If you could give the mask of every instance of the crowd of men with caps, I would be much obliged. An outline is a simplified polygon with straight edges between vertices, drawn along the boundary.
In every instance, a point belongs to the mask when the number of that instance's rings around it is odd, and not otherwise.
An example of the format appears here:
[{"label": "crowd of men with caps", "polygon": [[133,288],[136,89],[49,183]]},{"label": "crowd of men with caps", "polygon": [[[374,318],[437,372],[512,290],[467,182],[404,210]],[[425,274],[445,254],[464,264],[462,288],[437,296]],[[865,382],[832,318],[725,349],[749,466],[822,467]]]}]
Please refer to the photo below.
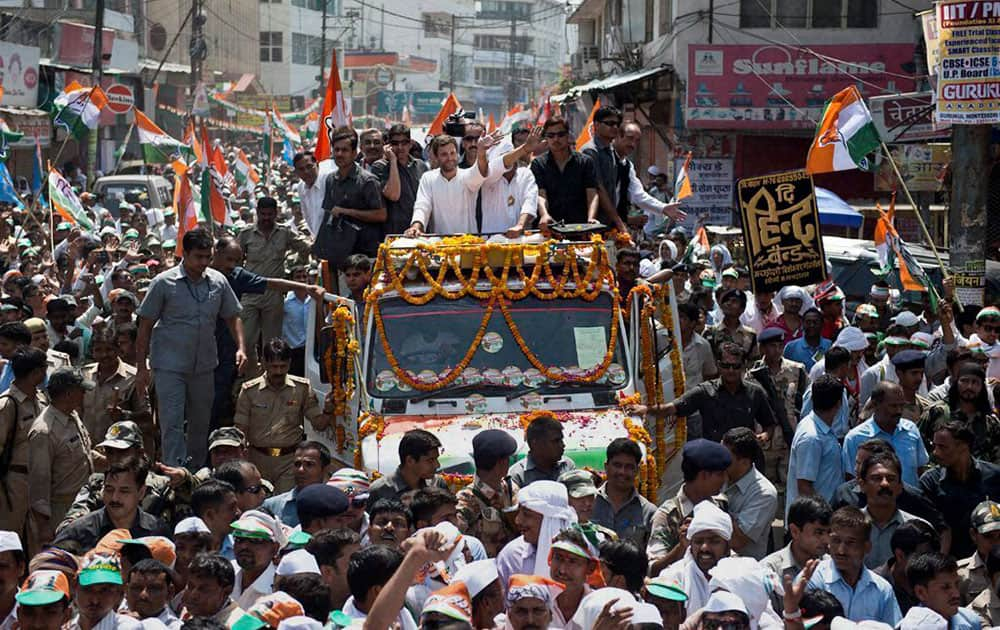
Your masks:
[{"label": "crowd of men with caps", "polygon": [[[682,218],[658,169],[644,191],[627,156],[636,140],[618,110],[604,107],[595,117],[595,140],[582,154],[567,148],[568,123],[556,118],[540,130],[515,129],[506,154],[485,155],[498,141],[470,122],[463,137],[433,144],[428,172],[404,127],[334,135],[335,164],[319,165],[308,151],[294,157],[297,185],[278,178],[237,214],[234,230],[216,241],[202,228],[178,236],[175,213],[81,195],[99,232],[82,234],[73,224],[39,225],[0,222],[0,254],[6,255],[0,333],[0,629],[313,630],[321,628],[746,630],[760,628],[980,628],[1000,626],[1000,431],[994,388],[1000,378],[1000,308],[956,304],[947,283],[939,305],[927,295],[902,296],[881,281],[856,305],[833,283],[755,293],[725,244],[715,244],[704,259],[686,257],[690,234],[667,219]],[[689,440],[667,469],[658,506],[636,491],[645,448],[627,437],[608,443],[601,470],[581,469],[566,455],[559,415],[539,412],[524,430],[525,457],[509,432],[481,429],[472,440],[473,480],[452,488],[440,473],[441,442],[426,429],[410,429],[399,442],[399,467],[385,477],[344,466],[316,436],[329,432],[332,400],[319,398],[304,375],[307,306],[324,295],[315,285],[316,244],[327,216],[344,217],[418,235],[454,220],[479,230],[493,218],[514,236],[544,218],[590,220],[606,209],[643,249],[617,249],[614,268],[621,293],[646,280],[672,283],[676,295],[686,393],[661,405],[634,405],[636,415],[684,422]],[[338,267],[338,293],[361,301],[370,278],[373,240],[360,238]],[[451,190],[456,169],[474,170],[480,151],[500,191]],[[587,175],[583,192],[556,175],[569,166]],[[559,216],[569,206],[585,213]]]}]

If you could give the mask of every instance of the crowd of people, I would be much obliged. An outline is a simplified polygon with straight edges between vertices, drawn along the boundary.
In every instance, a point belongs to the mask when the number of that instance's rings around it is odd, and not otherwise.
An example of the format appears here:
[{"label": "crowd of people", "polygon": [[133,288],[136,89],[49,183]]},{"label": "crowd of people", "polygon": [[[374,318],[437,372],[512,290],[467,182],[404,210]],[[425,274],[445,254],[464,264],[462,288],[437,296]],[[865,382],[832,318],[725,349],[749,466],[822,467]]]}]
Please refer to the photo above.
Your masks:
[{"label": "crowd of people", "polygon": [[[95,231],[8,208],[0,222],[0,254],[6,266],[0,303],[0,630],[157,630],[303,630],[323,628],[748,630],[758,628],[974,628],[1000,626],[1000,431],[994,388],[1000,375],[1000,309],[958,306],[947,281],[939,305],[926,294],[907,299],[881,280],[854,306],[834,283],[752,293],[748,272],[723,242],[698,253],[664,173],[652,166],[644,186],[631,159],[642,130],[611,106],[596,111],[590,144],[576,152],[569,123],[558,117],[502,136],[468,120],[461,136],[439,135],[421,148],[405,128],[332,131],[330,161],[303,150],[289,166],[267,165],[265,182],[230,198],[231,225],[178,231],[176,209],[146,208],[141,190],[117,200],[80,192]],[[670,283],[676,296],[686,393],[664,404],[633,404],[631,413],[687,427],[679,468],[661,481],[673,490],[658,506],[636,491],[645,448],[625,436],[609,442],[601,470],[581,469],[567,456],[558,415],[537,412],[523,432],[528,454],[517,461],[518,442],[505,430],[481,429],[472,440],[473,482],[453,489],[440,474],[441,443],[435,433],[414,427],[398,443],[399,468],[384,477],[347,466],[320,436],[328,435],[335,403],[304,379],[310,303],[334,298],[316,283],[319,259],[338,271],[332,292],[360,303],[371,279],[373,259],[385,234],[501,234],[511,238],[558,223],[601,223],[630,234],[637,247],[617,248],[613,261],[621,295],[641,283]]]}]

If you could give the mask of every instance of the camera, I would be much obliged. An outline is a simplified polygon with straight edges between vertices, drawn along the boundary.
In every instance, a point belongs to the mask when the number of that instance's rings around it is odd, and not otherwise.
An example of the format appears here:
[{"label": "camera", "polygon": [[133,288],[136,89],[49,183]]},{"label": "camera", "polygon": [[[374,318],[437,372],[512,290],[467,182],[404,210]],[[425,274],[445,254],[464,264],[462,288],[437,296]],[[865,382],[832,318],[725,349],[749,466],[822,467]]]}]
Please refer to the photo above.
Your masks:
[{"label": "camera", "polygon": [[465,126],[470,120],[474,120],[476,116],[475,112],[466,112],[463,110],[459,110],[447,118],[444,125],[444,130],[447,135],[461,139],[464,135]]}]

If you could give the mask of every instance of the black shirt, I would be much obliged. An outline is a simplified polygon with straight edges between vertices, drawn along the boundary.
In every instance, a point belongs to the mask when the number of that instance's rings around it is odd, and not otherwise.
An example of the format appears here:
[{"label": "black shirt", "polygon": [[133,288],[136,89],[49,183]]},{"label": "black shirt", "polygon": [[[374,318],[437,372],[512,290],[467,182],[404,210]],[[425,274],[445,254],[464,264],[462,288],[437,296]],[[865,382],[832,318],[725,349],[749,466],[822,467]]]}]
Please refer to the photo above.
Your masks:
[{"label": "black shirt", "polygon": [[688,416],[695,412],[700,412],[703,426],[703,438],[719,442],[729,429],[737,427],[745,427],[755,430],[755,423],[766,429],[775,425],[775,418],[764,389],[755,382],[744,380],[740,389],[733,395],[722,384],[721,378],[716,378],[702,383],[687,392],[674,402],[678,416]]},{"label": "black shirt", "polygon": [[[355,165],[347,175],[341,178],[338,173],[327,177],[323,208],[327,213],[335,206],[359,210],[377,210],[385,206],[378,177]],[[347,217],[338,217],[338,219],[359,228],[353,253],[362,253],[370,257],[376,256],[383,235],[382,224],[358,221]],[[324,220],[328,220],[328,215]]]},{"label": "black shirt", "polygon": [[[238,300],[241,300],[245,293],[256,294],[264,294],[267,290],[267,278],[247,270],[241,266],[237,266],[226,277]],[[218,318],[215,333],[220,366],[230,366],[235,367],[235,357],[237,349],[237,345],[223,319]]]},{"label": "black shirt", "polygon": [[[919,488],[904,483],[902,491],[896,501],[898,509],[924,519],[933,526],[935,530],[940,531],[948,527],[948,525],[938,508],[922,494]],[[831,507],[835,510],[841,507],[848,506],[860,509],[866,506],[867,498],[855,478],[840,485],[834,494]]]},{"label": "black shirt", "polygon": [[[399,200],[393,201],[385,199],[387,218],[383,226],[385,235],[401,234],[410,227],[415,200],[421,176],[428,170],[427,164],[421,160],[416,160],[411,157],[406,166],[399,166],[400,192]],[[378,177],[382,189],[386,185],[389,179],[389,164],[386,160],[382,159],[374,163],[371,168],[371,172]]]},{"label": "black shirt", "polygon": [[593,161],[581,153],[573,151],[561,171],[550,151],[534,159],[530,166],[540,193],[544,191],[549,214],[555,222],[561,220],[567,223],[586,223],[588,219],[587,189],[598,189],[596,170]]},{"label": "black shirt", "polygon": [[[73,541],[79,544],[84,551],[92,549],[97,545],[101,538],[116,528],[107,514],[104,507],[78,519],[58,532],[52,544],[57,546],[63,541]],[[148,536],[170,536],[171,532],[165,524],[154,516],[140,509],[129,531],[132,539]]]},{"label": "black shirt", "polygon": [[971,525],[971,514],[976,505],[988,498],[995,500],[1000,496],[1000,467],[978,459],[972,459],[973,465],[968,481],[962,482],[950,476],[945,468],[941,467],[930,469],[921,476],[919,482],[921,491],[932,502],[943,515],[952,532],[952,543],[950,554],[960,559],[970,556],[976,549],[972,542],[969,532]]}]

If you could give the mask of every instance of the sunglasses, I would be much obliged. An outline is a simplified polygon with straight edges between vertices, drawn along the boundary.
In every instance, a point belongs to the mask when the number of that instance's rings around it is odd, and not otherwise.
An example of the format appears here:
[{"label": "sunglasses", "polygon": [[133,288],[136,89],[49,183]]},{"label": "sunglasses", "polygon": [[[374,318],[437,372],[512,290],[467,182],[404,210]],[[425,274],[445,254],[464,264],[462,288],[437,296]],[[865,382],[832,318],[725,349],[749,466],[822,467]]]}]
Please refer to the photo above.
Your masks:
[{"label": "sunglasses", "polygon": [[739,363],[718,362],[718,368],[723,369],[737,370],[743,368],[743,364]]},{"label": "sunglasses", "polygon": [[559,132],[554,132],[544,133],[545,137],[549,139],[560,138],[568,136],[568,131],[561,131]]}]

